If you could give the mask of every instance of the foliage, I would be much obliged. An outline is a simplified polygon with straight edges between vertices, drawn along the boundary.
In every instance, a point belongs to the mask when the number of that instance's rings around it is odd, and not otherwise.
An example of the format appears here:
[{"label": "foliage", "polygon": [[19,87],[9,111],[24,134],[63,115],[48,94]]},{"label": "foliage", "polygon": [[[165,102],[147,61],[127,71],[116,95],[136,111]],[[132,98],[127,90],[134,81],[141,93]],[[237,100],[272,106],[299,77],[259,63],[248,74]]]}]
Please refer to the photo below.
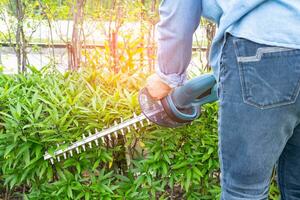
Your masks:
[{"label": "foliage", "polygon": [[166,198],[168,197],[181,195],[185,199],[213,199],[217,198],[219,191],[219,168],[217,156],[217,125],[216,120],[217,104],[205,105],[202,114],[202,118],[195,121],[189,126],[182,127],[175,130],[158,128],[143,137],[148,154],[146,159],[141,159],[136,165],[141,174],[136,181],[137,185],[143,190],[147,189],[153,198],[157,195],[157,191],[160,191],[160,195]]},{"label": "foliage", "polygon": [[[218,199],[220,191],[219,184],[219,168],[217,154],[217,103],[203,106],[202,117],[195,121],[191,125],[175,129],[167,129],[154,126],[148,126],[126,134],[126,138],[119,137],[117,143],[111,147],[104,143],[97,148],[92,149],[61,162],[56,162],[53,166],[47,161],[43,161],[43,154],[47,149],[50,153],[59,148],[64,148],[66,144],[80,139],[83,133],[94,132],[95,128],[100,129],[111,124],[122,117],[127,118],[132,117],[132,112],[140,112],[137,100],[137,92],[143,83],[146,75],[139,69],[131,69],[131,73],[111,73],[103,68],[97,68],[92,71],[70,72],[63,74],[46,68],[41,72],[31,67],[31,73],[22,75],[0,75],[0,145],[1,187],[12,198],[22,196],[27,199],[157,199]],[[272,185],[272,199],[276,199],[276,191]],[[55,147],[57,143],[63,144],[59,147]],[[127,168],[128,161],[132,164]]]},{"label": "foliage", "polygon": [[[94,74],[90,73],[82,76],[76,73],[67,73],[63,75],[58,73],[45,73],[34,70],[33,74],[9,76],[1,75],[0,84],[0,113],[1,151],[0,149],[2,171],[5,182],[11,189],[15,186],[19,186],[23,185],[33,188],[40,188],[46,182],[56,181],[59,179],[64,180],[64,176],[68,175],[68,171],[74,173],[74,178],[78,178],[82,172],[87,170],[94,171],[100,165],[102,166],[112,161],[112,154],[120,148],[112,149],[100,148],[93,152],[81,155],[75,159],[71,159],[66,162],[52,166],[47,162],[43,161],[43,154],[46,149],[53,151],[52,147],[57,143],[72,141],[80,139],[82,133],[93,132],[95,128],[101,129],[111,123],[113,119],[120,118],[121,113],[125,118],[138,107],[135,94],[117,87],[112,88],[111,85],[101,84],[101,82],[112,83],[118,78],[126,81],[122,87],[133,90],[137,86],[128,79],[123,78],[120,74],[110,79],[100,72],[96,74],[98,80],[93,79]],[[89,166],[92,161],[93,165]],[[90,157],[94,159],[87,159]]]}]

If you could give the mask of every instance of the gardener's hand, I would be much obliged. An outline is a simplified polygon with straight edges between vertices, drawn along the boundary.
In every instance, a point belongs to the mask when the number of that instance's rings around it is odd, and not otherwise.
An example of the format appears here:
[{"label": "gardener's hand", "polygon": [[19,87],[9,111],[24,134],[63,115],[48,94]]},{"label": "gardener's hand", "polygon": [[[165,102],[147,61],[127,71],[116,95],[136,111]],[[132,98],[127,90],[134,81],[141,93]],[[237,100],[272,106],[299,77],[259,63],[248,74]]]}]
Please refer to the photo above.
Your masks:
[{"label": "gardener's hand", "polygon": [[149,93],[154,100],[159,100],[163,98],[169,94],[172,90],[172,88],[162,81],[162,79],[156,74],[152,74],[152,75],[148,77],[146,87]]}]

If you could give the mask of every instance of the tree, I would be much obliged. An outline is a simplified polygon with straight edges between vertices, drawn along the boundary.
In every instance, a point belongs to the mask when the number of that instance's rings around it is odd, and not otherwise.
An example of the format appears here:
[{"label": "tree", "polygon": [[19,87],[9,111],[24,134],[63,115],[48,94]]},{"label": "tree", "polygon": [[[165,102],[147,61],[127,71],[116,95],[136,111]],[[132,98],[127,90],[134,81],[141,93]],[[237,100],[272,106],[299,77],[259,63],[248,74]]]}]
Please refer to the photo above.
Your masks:
[{"label": "tree", "polygon": [[72,13],[73,11],[73,25],[72,40],[70,48],[71,48],[70,53],[71,58],[70,59],[71,63],[69,63],[69,67],[74,70],[76,70],[80,67],[81,59],[82,40],[81,40],[84,33],[84,31],[82,28],[84,17],[84,8],[86,1],[84,0],[76,0],[73,6]]},{"label": "tree", "polygon": [[[33,4],[31,0],[1,0],[0,3],[1,7],[0,12],[0,20],[3,21],[7,29],[1,32],[0,32],[5,41],[12,47],[15,53],[17,58],[17,62],[18,72],[26,72],[26,65],[29,64],[27,55],[29,51],[28,48],[28,42],[31,41],[33,35],[36,31],[40,24],[40,20],[30,20],[33,19],[39,19],[39,17],[35,12],[35,4]],[[27,28],[25,33],[25,27]]]},{"label": "tree", "polygon": [[27,43],[24,32],[24,10],[26,9],[25,6],[21,0],[13,0],[13,4],[14,2],[16,6],[15,13],[15,15],[17,19],[16,41],[16,51],[17,57],[18,69],[19,73],[21,70],[22,72],[26,71],[27,52],[26,51]]}]

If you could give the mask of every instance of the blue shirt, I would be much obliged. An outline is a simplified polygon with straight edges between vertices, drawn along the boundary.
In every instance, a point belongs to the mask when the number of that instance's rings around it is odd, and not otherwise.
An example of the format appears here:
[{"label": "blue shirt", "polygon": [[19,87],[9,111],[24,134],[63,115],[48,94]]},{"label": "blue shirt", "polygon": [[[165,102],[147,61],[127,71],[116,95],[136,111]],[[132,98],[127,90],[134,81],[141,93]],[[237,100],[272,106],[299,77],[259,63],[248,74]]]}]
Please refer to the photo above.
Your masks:
[{"label": "blue shirt", "polygon": [[186,76],[186,70],[191,59],[193,33],[198,27],[201,16],[213,21],[218,25],[218,29],[212,44],[210,52],[210,63],[213,69],[216,80],[218,80],[220,55],[225,41],[225,37],[226,33],[230,33],[235,36],[245,38],[255,42],[270,45],[300,49],[300,0],[163,0],[159,9],[160,15],[160,21],[158,25],[158,65],[156,69],[157,74],[171,87],[175,87],[182,84],[185,80]]}]

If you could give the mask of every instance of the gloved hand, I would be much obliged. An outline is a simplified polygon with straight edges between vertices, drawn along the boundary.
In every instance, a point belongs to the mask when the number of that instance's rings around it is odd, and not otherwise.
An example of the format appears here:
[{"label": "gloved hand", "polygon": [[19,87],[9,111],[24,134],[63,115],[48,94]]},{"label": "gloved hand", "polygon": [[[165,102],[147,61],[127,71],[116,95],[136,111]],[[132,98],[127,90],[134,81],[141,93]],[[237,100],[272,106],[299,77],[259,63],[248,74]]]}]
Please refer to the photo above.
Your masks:
[{"label": "gloved hand", "polygon": [[173,89],[164,82],[162,80],[157,74],[153,74],[147,78],[147,80],[146,87],[149,93],[154,100],[159,100],[163,98],[169,94],[172,90]]}]

